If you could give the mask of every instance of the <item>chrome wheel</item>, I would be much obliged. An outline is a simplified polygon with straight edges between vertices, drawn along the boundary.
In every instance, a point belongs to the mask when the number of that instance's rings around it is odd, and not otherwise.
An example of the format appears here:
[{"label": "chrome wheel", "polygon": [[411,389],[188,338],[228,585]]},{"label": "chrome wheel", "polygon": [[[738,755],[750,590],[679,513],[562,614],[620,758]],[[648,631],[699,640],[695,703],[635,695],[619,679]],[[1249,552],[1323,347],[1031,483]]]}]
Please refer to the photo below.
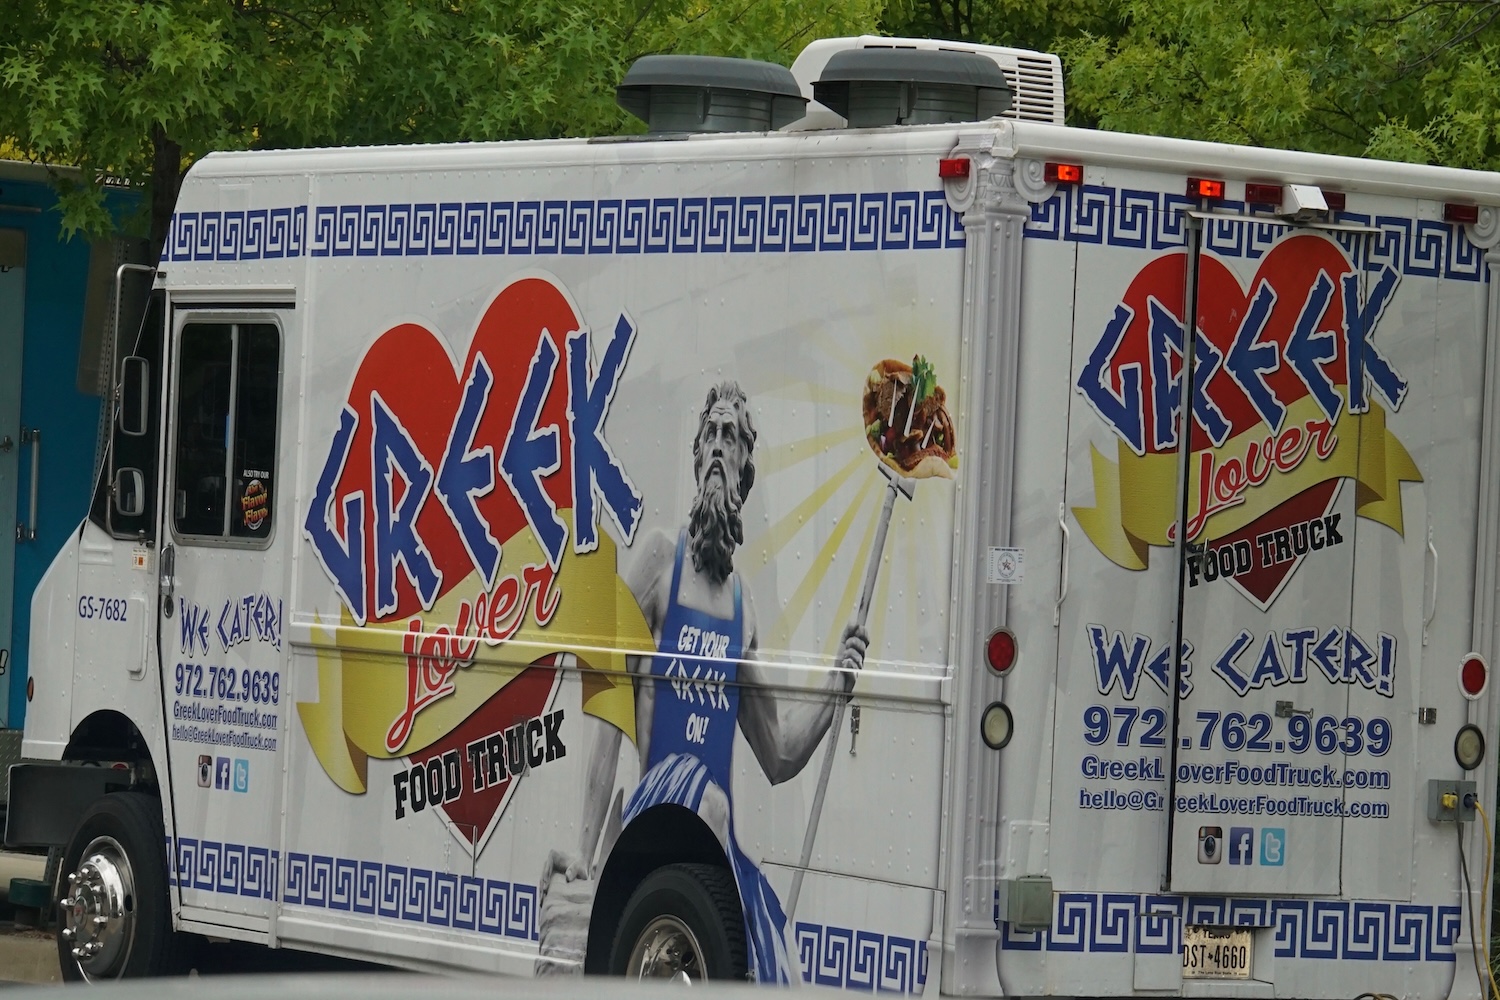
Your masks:
[{"label": "chrome wheel", "polygon": [[664,915],[652,920],[641,932],[629,956],[626,974],[628,978],[645,979],[667,979],[689,983],[706,978],[703,972],[702,949],[691,929],[681,920],[674,916]]},{"label": "chrome wheel", "polygon": [[67,875],[68,892],[60,901],[61,936],[84,978],[89,980],[117,978],[130,952],[136,925],[136,886],[130,862],[123,847],[113,837],[101,836],[91,841],[80,857],[77,869]]}]

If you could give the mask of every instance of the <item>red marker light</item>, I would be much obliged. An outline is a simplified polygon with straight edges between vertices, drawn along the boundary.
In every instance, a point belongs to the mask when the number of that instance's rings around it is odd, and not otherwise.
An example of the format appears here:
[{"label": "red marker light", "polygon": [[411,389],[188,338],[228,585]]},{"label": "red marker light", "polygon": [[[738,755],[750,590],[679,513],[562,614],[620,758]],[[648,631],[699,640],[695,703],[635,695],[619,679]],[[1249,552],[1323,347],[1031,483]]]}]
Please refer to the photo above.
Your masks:
[{"label": "red marker light", "polygon": [[1009,629],[1002,627],[991,633],[986,646],[987,661],[992,670],[1001,675],[1006,674],[1013,666],[1016,658],[1017,646],[1015,636]]},{"label": "red marker light", "polygon": [[1282,203],[1282,186],[1278,184],[1248,182],[1245,186],[1245,201],[1249,204],[1278,206]]},{"label": "red marker light", "polygon": [[1323,193],[1324,198],[1330,212],[1338,213],[1345,210],[1346,202],[1346,195],[1342,192],[1329,191],[1325,189]]},{"label": "red marker light", "polygon": [[944,158],[939,161],[939,178],[944,179],[959,179],[966,178],[970,175],[971,161],[966,157],[959,157],[955,158]]},{"label": "red marker light", "polygon": [[1083,180],[1083,166],[1078,164],[1047,162],[1044,166],[1044,179],[1046,183],[1075,184],[1081,184]]},{"label": "red marker light", "polygon": [[1478,222],[1478,206],[1474,205],[1454,203],[1444,203],[1444,220],[1448,222],[1473,224]]},{"label": "red marker light", "polygon": [[1189,177],[1187,183],[1187,195],[1192,198],[1207,199],[1215,200],[1224,198],[1225,183],[1221,180]]},{"label": "red marker light", "polygon": [[1464,659],[1461,666],[1459,680],[1461,691],[1466,699],[1475,700],[1482,696],[1487,688],[1488,676],[1488,667],[1484,658],[1479,653],[1470,653]]}]

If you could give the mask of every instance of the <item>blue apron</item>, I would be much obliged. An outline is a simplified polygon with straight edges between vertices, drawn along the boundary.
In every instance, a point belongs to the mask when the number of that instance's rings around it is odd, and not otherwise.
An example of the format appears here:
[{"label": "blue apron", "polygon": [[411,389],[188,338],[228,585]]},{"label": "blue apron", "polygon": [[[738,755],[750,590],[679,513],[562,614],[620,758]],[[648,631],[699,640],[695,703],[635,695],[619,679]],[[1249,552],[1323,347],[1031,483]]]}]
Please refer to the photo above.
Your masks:
[{"label": "blue apron", "polygon": [[[699,812],[706,786],[715,785],[730,799],[731,761],[739,702],[737,672],[745,641],[739,575],[733,574],[733,618],[725,619],[681,605],[679,595],[686,539],[685,530],[678,537],[669,598],[658,647],[650,672],[655,689],[646,771],[627,805],[623,819],[625,826],[650,807],[671,803]],[[738,848],[731,823],[727,851],[742,902],[747,935],[749,967],[757,982],[788,983],[789,961],[784,941],[785,915],[772,888],[755,864]]]}]

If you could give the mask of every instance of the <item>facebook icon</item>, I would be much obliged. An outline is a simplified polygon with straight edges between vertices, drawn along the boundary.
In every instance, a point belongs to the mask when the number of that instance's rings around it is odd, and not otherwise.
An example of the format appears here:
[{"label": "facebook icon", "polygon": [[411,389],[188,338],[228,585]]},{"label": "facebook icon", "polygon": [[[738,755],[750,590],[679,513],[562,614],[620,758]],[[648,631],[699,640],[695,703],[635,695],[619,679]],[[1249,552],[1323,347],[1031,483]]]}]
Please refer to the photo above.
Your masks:
[{"label": "facebook icon", "polygon": [[216,759],[214,785],[216,789],[227,790],[230,785],[230,758],[220,757]]},{"label": "facebook icon", "polygon": [[1252,828],[1236,827],[1230,827],[1227,845],[1229,853],[1229,861],[1231,865],[1252,865],[1254,861],[1254,832]]},{"label": "facebook icon", "polygon": [[1284,828],[1261,828],[1261,840],[1260,863],[1267,866],[1282,866],[1285,862],[1285,852],[1286,836]]}]

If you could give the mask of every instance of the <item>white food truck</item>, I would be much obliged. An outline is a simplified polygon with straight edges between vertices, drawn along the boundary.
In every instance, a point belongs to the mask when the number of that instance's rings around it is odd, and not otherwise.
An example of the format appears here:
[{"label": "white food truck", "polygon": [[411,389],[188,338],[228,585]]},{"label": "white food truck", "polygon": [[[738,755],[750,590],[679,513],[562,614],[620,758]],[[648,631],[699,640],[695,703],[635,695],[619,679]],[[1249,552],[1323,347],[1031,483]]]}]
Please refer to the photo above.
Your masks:
[{"label": "white food truck", "polygon": [[24,762],[13,770],[7,842],[61,850],[59,952],[68,978],[102,979],[177,969],[195,938],[231,939],[429,969],[741,979],[868,991],[979,996],[1478,997],[1485,977],[1496,692],[1488,685],[1500,593],[1500,177],[1491,174],[1064,128],[1056,58],[981,46],[856,37],[813,43],[792,70],[732,60],[656,58],[635,65],[618,94],[652,131],[624,138],[209,155],[188,172],[159,267],[145,320],[120,340],[111,440],[91,512],[36,590]]}]

